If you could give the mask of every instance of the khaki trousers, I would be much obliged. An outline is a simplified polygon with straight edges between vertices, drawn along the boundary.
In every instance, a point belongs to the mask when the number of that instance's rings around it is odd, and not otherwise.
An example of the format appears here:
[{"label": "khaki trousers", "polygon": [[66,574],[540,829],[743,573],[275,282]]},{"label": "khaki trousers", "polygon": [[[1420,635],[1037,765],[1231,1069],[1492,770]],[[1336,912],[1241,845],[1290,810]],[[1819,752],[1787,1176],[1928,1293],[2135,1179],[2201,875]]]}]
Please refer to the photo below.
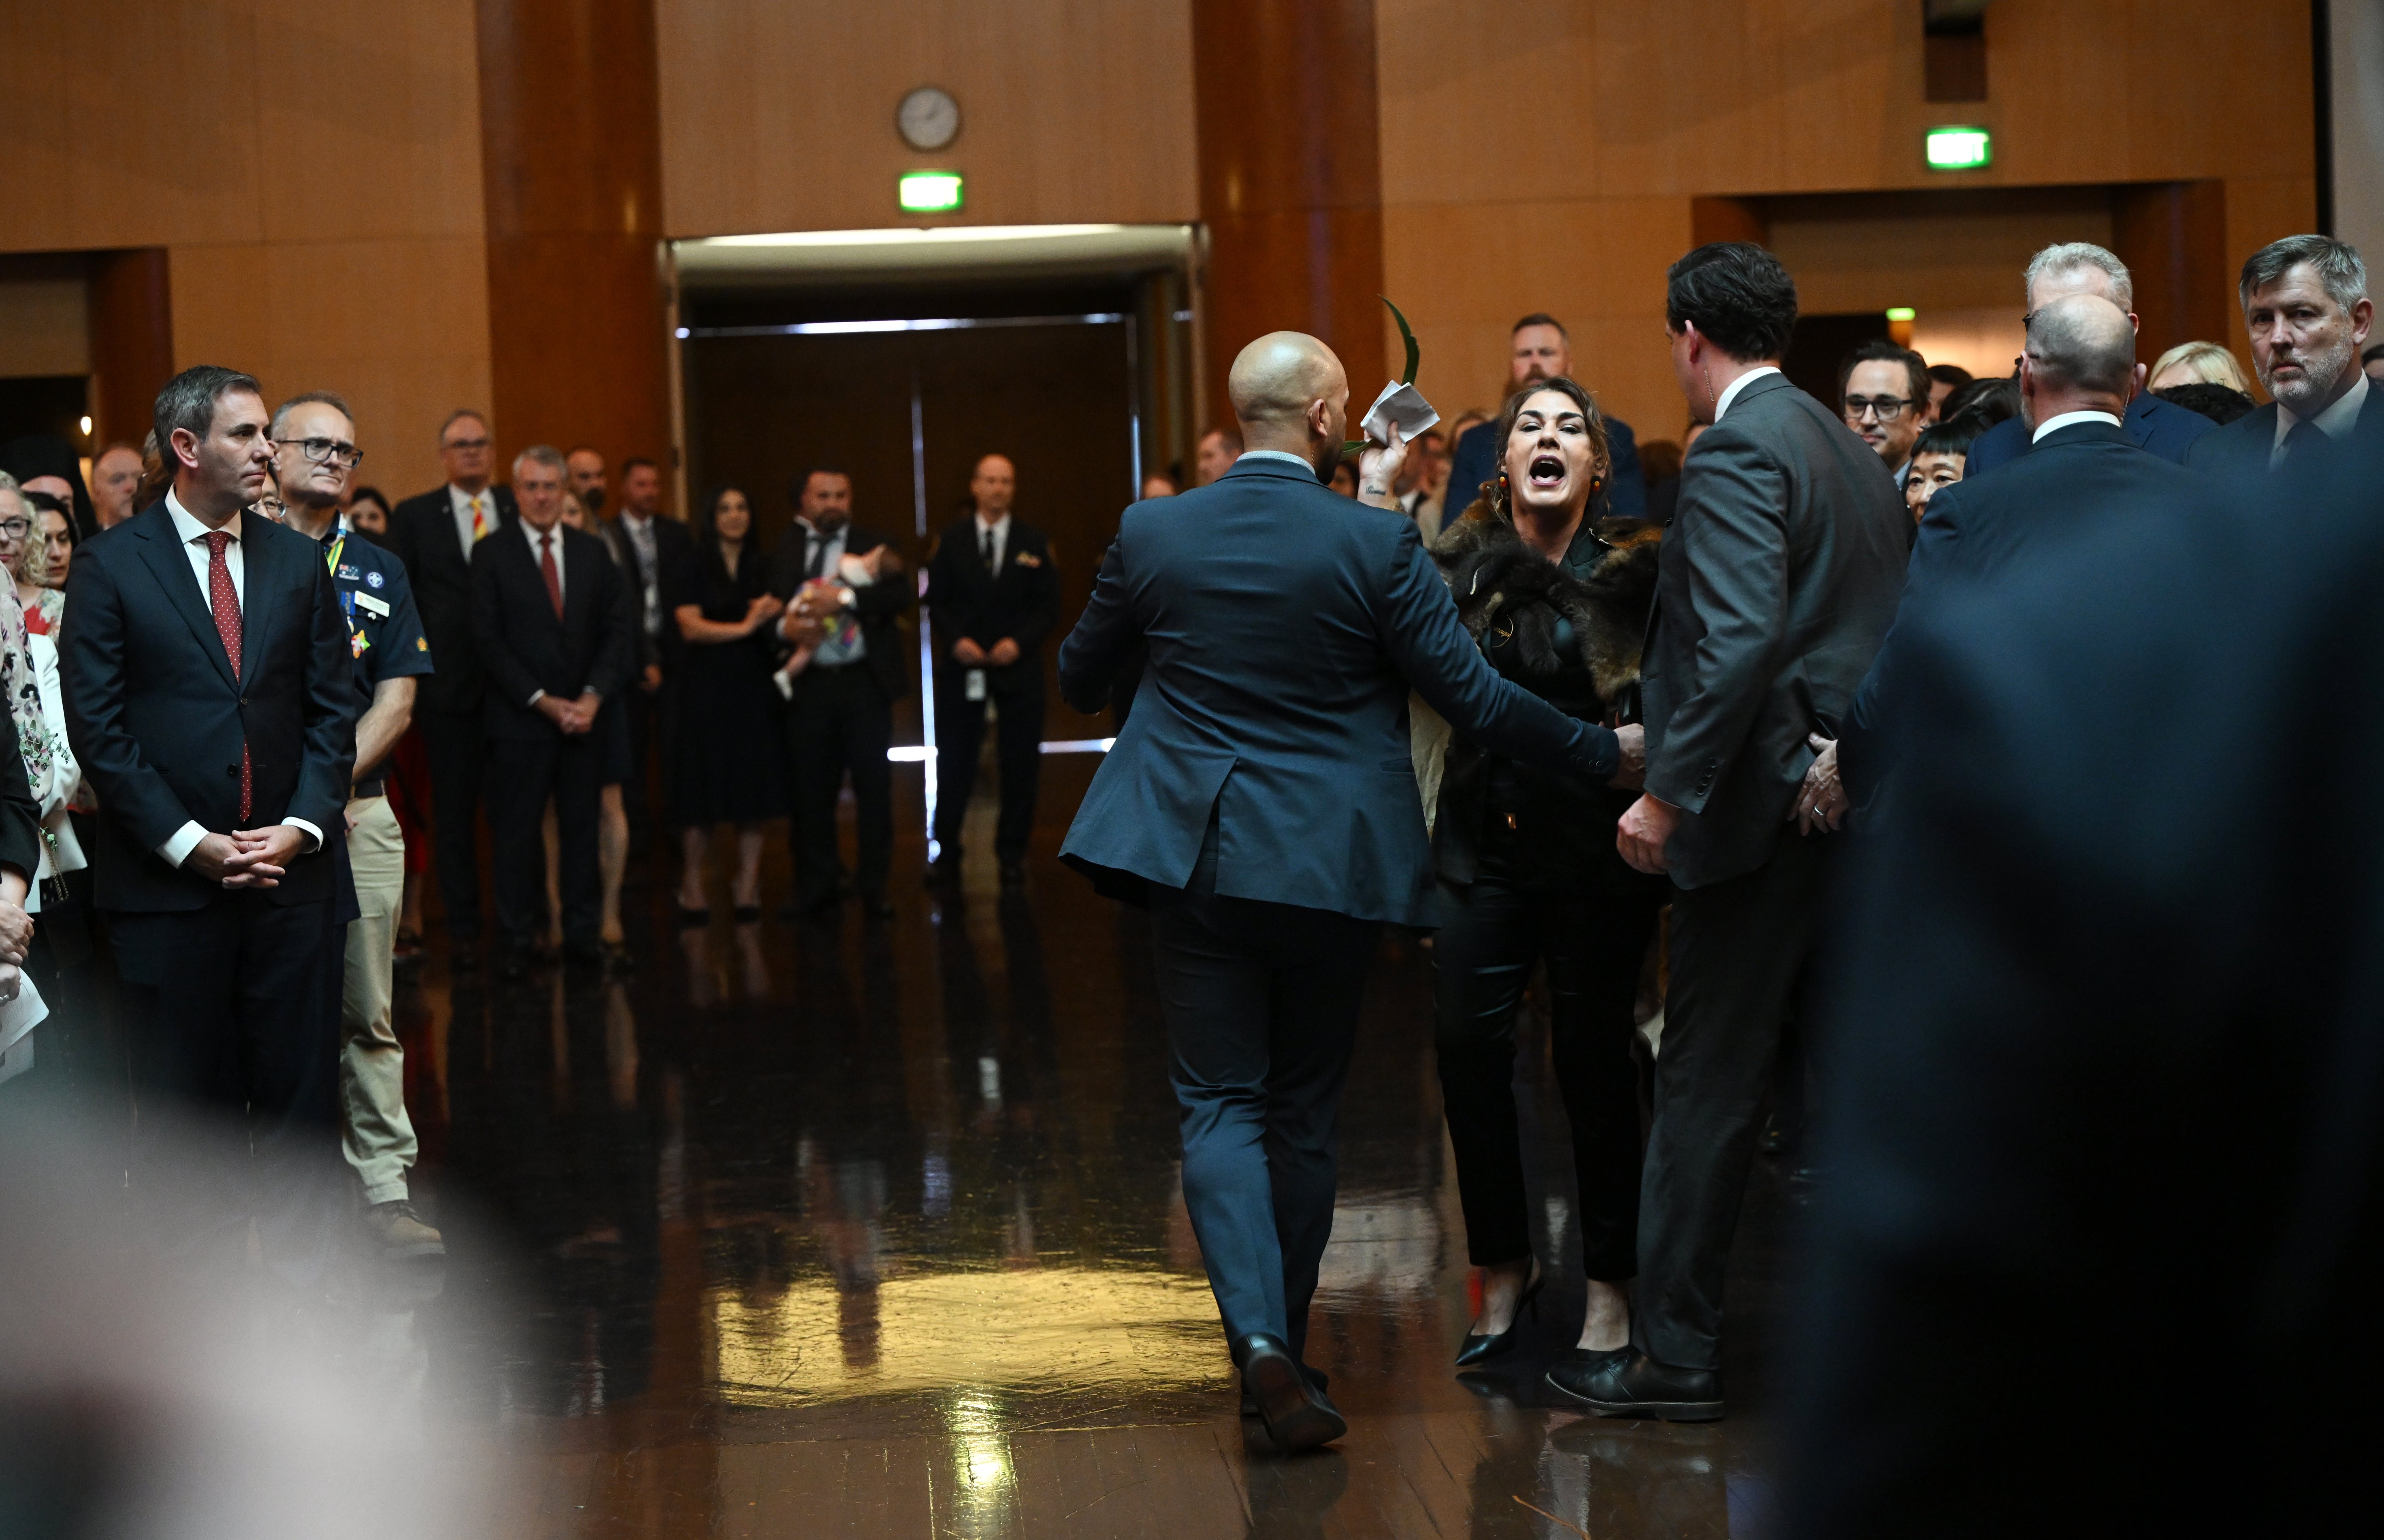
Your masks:
[{"label": "khaki trousers", "polygon": [[404,1055],[392,1024],[394,937],[404,882],[404,836],[386,796],[355,799],[348,805],[356,825],[349,836],[349,851],[361,917],[348,926],[343,967],[340,1075],[345,1158],[357,1174],[366,1205],[407,1199],[406,1174],[418,1157],[418,1146],[404,1101]]}]

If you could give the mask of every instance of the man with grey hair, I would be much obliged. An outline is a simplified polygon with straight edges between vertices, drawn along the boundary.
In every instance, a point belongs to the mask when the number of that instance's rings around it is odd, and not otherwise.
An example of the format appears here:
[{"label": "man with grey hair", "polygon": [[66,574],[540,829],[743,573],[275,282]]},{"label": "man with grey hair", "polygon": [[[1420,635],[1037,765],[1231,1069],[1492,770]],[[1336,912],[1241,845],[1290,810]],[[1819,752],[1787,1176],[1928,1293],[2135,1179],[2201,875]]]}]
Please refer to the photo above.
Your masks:
[{"label": "man with grey hair", "polygon": [[[2125,264],[2110,251],[2087,241],[2055,243],[2036,253],[2023,277],[2028,314],[2030,317],[2062,296],[2080,293],[2100,296],[2125,313],[2132,333],[2134,326],[2132,278]],[[2166,460],[2182,463],[2194,440],[2214,430],[2215,424],[2208,418],[2152,395],[2142,387],[2141,369],[2133,369],[2132,400],[2123,399],[2122,426],[2130,443]],[[2024,402],[2023,413],[1987,431],[1973,444],[1967,462],[1966,479],[1971,479],[2030,451],[2034,426],[2027,417]]]},{"label": "man with grey hair", "polygon": [[471,558],[473,639],[487,676],[486,725],[490,746],[488,794],[495,847],[495,893],[505,974],[519,978],[533,956],[544,961],[545,898],[542,812],[551,796],[555,805],[565,957],[577,966],[601,965],[598,849],[602,751],[590,733],[602,703],[627,686],[638,662],[639,598],[602,539],[561,525],[566,466],[560,451],[540,444],[522,451],[512,467],[518,524],[476,544]]},{"label": "man with grey hair", "polygon": [[2361,352],[2374,316],[2364,263],[2354,247],[2321,235],[2299,235],[2279,240],[2254,253],[2242,269],[2239,289],[2258,377],[2273,400],[2197,445],[2190,463],[2197,470],[2241,475],[2327,456],[2331,446],[2384,447],[2384,407],[2370,407],[2380,397],[2362,367]]}]

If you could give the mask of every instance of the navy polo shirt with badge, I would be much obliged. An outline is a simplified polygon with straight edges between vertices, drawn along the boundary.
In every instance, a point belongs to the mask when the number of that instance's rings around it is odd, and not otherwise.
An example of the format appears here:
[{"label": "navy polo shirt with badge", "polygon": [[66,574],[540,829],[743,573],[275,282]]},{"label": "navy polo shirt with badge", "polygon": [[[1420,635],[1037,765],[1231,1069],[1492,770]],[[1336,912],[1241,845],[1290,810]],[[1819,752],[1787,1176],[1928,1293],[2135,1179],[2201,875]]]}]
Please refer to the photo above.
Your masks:
[{"label": "navy polo shirt with badge", "polygon": [[[346,618],[359,697],[356,710],[359,721],[370,705],[378,684],[386,679],[431,674],[434,664],[400,558],[348,527],[343,518],[320,543]],[[384,794],[379,774],[354,787],[357,797]]]}]

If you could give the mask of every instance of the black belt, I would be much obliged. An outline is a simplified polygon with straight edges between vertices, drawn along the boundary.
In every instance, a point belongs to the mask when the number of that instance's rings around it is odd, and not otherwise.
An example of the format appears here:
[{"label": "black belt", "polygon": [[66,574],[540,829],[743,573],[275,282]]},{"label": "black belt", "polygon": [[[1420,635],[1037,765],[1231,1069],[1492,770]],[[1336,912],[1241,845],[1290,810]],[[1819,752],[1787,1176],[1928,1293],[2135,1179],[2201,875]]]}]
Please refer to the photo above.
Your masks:
[{"label": "black belt", "polygon": [[352,788],[351,800],[384,796],[386,793],[386,777],[377,777],[370,780],[355,783]]}]

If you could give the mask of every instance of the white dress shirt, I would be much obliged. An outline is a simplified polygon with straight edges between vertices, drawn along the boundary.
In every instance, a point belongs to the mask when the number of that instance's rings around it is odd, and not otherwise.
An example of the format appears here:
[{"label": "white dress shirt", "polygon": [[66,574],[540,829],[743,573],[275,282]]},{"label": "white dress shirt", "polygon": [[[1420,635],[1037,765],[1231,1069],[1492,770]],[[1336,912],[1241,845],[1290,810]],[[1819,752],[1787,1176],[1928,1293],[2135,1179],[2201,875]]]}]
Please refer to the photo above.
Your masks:
[{"label": "white dress shirt", "polygon": [[662,622],[659,585],[658,540],[653,529],[653,519],[635,514],[625,507],[615,521],[632,548],[640,586],[645,634],[651,638],[659,634]]},{"label": "white dress shirt", "polygon": [[[2369,378],[2363,370],[2343,396],[2311,419],[2329,439],[2340,441],[2352,432],[2355,425],[2369,389]],[[2278,401],[2278,412],[2269,462],[2272,468],[2283,458],[2287,435],[2303,420]]]},{"label": "white dress shirt", "polygon": [[1260,449],[1246,450],[1237,458],[1237,462],[1256,458],[1266,458],[1279,460],[1298,466],[1312,478],[1315,474],[1315,467],[1311,462],[1298,455],[1283,450]]},{"label": "white dress shirt", "polygon": [[[203,608],[213,614],[213,598],[210,578],[211,555],[205,536],[214,532],[190,513],[169,487],[164,503],[191,563]],[[225,561],[243,621],[243,641],[245,645],[244,562],[242,536],[244,516],[237,514],[224,524],[221,532],[230,536],[225,549]],[[189,820],[156,851],[170,866],[179,869],[208,832],[195,820]],[[323,840],[322,831],[309,820],[289,816],[282,824],[300,830],[310,841],[304,850],[319,849]]]},{"label": "white dress shirt", "polygon": [[997,574],[1000,572],[1006,556],[1007,539],[1011,527],[1011,515],[1004,513],[1000,520],[989,525],[979,515],[973,520],[974,529],[973,536],[981,556],[983,549],[985,534],[989,529],[992,535],[993,558],[989,570]]},{"label": "white dress shirt", "polygon": [[2118,415],[2100,410],[2082,410],[2058,414],[2034,429],[2030,440],[2031,444],[2041,440],[2050,434],[2072,425],[2087,422],[2097,422],[2115,427],[2124,427],[2123,419]]},{"label": "white dress shirt", "polygon": [[567,600],[567,589],[565,574],[565,536],[566,527],[559,520],[543,536],[525,517],[517,523],[528,545],[534,569],[544,572],[540,563],[541,541],[551,538],[553,556],[556,570],[558,592]]},{"label": "white dress shirt", "polygon": [[1749,383],[1767,375],[1782,374],[1782,370],[1777,365],[1764,364],[1752,369],[1740,376],[1722,391],[1717,400],[1713,422],[1718,425],[1737,397]]},{"label": "white dress shirt", "polygon": [[[451,509],[456,524],[460,547],[467,561],[475,546],[473,504],[475,497],[450,484],[447,488],[451,500]],[[494,485],[483,488],[477,496],[487,533],[493,534],[502,526]]]}]

